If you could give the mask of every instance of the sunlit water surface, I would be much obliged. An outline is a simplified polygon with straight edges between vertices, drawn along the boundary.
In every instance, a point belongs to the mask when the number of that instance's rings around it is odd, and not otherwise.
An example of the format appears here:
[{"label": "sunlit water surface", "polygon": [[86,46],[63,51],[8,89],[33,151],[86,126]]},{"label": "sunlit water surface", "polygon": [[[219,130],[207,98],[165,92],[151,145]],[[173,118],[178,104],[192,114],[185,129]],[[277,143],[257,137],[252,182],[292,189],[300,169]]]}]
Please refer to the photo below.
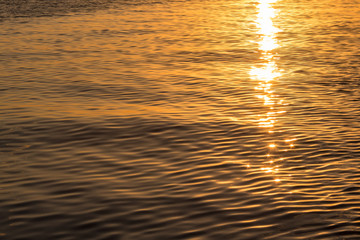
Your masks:
[{"label": "sunlit water surface", "polygon": [[48,240],[119,239],[123,240],[202,239],[360,239],[360,182],[360,76],[360,7],[357,1],[306,0],[256,0],[124,1],[78,1],[71,2],[30,2],[26,5],[16,5],[17,1],[2,3],[0,36],[0,115],[0,238],[8,240]]}]

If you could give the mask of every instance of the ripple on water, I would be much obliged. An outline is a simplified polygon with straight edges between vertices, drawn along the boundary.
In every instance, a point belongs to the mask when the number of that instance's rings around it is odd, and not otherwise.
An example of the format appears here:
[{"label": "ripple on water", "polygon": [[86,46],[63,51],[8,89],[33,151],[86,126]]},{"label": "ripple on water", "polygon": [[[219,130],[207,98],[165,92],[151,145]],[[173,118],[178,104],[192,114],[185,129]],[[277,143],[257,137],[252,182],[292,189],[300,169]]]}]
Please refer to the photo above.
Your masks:
[{"label": "ripple on water", "polygon": [[[305,165],[303,158],[287,159],[280,168],[284,173],[292,173],[294,177],[284,180],[283,184],[276,184],[273,177],[256,168],[257,153],[248,149],[258,147],[258,142],[249,137],[249,131],[261,137],[261,133],[257,127],[242,126],[232,123],[210,122],[181,124],[150,119],[132,118],[100,123],[83,123],[74,121],[40,120],[41,126],[24,125],[19,132],[14,131],[7,143],[22,141],[21,145],[31,142],[31,146],[17,150],[20,157],[13,162],[9,161],[3,180],[3,186],[10,190],[5,206],[12,211],[10,220],[14,236],[38,238],[44,235],[60,239],[72,235],[71,239],[94,236],[98,239],[123,235],[133,238],[144,239],[163,237],[167,239],[183,239],[199,236],[207,236],[210,240],[220,236],[245,239],[264,237],[271,239],[281,238],[295,233],[299,238],[316,237],[323,238],[336,235],[356,236],[356,230],[345,230],[358,227],[356,219],[359,206],[358,197],[358,177],[352,178],[357,169],[341,169],[335,161],[340,159],[336,156],[325,164],[319,160]],[[307,147],[306,154],[311,150],[316,157],[318,142],[304,144],[299,136],[299,155],[302,143]],[[235,130],[238,135],[226,136]],[[247,167],[250,158],[253,166]],[[267,154],[265,148],[261,155]]]},{"label": "ripple on water", "polygon": [[[4,21],[5,36],[0,43],[3,47],[0,86],[1,98],[0,143],[0,236],[10,240],[55,239],[145,239],[355,239],[360,237],[359,164],[360,154],[359,127],[358,54],[357,37],[359,22],[355,4],[323,0],[303,2],[289,0],[273,3],[281,13],[272,21],[282,31],[276,32],[279,49],[273,49],[269,68],[280,73],[274,75],[268,97],[258,98],[260,81],[248,75],[251,69],[261,70],[264,56],[257,43],[260,37],[254,24],[258,1],[163,1],[159,4],[149,1],[127,1],[60,1],[56,2],[34,1],[25,5],[0,2],[0,15]],[[78,8],[109,10],[85,13]],[[66,17],[57,13],[74,12]]]}]

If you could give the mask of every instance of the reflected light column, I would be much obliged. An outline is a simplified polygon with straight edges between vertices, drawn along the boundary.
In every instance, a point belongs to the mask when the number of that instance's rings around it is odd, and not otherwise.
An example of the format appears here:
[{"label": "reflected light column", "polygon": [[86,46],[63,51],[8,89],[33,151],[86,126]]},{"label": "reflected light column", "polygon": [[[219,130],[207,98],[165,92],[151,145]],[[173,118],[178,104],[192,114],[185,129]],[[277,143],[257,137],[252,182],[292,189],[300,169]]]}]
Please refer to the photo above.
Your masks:
[{"label": "reflected light column", "polygon": [[[280,109],[283,104],[284,106],[284,101],[277,96],[272,87],[274,82],[278,81],[281,75],[281,70],[277,67],[274,50],[279,47],[276,37],[276,33],[280,31],[273,24],[272,18],[276,18],[277,11],[270,5],[278,0],[258,0],[258,13],[255,22],[259,31],[257,31],[259,37],[258,44],[258,49],[261,53],[260,64],[253,67],[250,71],[251,79],[257,82],[259,84],[255,87],[256,93],[256,97],[262,101],[265,109],[265,113],[259,116],[258,123],[259,127],[265,129],[270,134],[274,133],[278,115],[285,113],[285,111]],[[277,149],[277,142],[275,138],[274,140],[268,143],[268,151],[266,165],[261,168],[262,171],[274,174],[274,182],[281,182],[280,178],[276,177],[275,175],[279,170],[276,164],[280,159],[273,159],[272,155]]]}]

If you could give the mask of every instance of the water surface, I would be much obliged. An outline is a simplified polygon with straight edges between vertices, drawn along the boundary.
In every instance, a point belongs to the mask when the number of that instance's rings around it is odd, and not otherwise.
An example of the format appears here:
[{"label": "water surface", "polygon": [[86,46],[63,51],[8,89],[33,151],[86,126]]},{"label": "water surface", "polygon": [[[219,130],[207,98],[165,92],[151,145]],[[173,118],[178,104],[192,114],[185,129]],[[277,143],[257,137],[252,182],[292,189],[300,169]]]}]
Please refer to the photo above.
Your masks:
[{"label": "water surface", "polygon": [[35,0],[27,5],[0,3],[8,9],[1,12],[0,63],[0,160],[0,237],[8,240],[89,239],[153,240],[166,239],[360,239],[360,170],[360,100],[359,55],[360,9],[358,1],[230,0],[184,1],[122,1],[60,1],[54,5]]}]

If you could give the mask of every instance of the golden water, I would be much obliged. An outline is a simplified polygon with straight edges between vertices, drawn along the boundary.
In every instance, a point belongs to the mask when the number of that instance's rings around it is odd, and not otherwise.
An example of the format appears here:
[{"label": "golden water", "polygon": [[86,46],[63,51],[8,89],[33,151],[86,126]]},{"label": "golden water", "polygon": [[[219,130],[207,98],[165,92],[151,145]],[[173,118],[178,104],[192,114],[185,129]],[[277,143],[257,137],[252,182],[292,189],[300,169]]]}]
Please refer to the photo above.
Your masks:
[{"label": "golden water", "polygon": [[357,1],[310,0],[306,1],[285,0],[125,1],[72,1],[45,2],[33,1],[21,6],[17,1],[1,3],[0,72],[0,239],[12,240],[67,239],[119,239],[123,240],[174,239],[360,239],[360,139],[360,84],[359,71],[360,7]]}]

